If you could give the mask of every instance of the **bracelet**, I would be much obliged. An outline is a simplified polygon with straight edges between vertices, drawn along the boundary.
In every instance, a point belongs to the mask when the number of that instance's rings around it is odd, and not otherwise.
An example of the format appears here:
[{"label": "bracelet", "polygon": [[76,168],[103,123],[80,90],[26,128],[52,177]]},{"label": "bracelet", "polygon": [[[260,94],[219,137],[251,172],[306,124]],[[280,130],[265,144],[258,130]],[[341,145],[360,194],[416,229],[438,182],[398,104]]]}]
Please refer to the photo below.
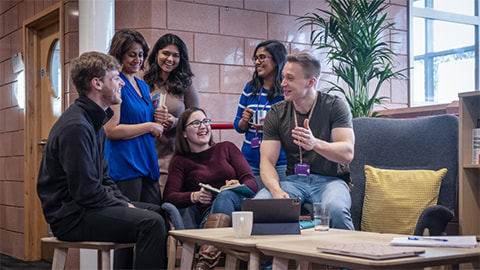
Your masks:
[{"label": "bracelet", "polygon": [[194,197],[194,192],[192,192],[190,198],[192,203],[196,203],[195,198],[194,200],[195,195]]}]

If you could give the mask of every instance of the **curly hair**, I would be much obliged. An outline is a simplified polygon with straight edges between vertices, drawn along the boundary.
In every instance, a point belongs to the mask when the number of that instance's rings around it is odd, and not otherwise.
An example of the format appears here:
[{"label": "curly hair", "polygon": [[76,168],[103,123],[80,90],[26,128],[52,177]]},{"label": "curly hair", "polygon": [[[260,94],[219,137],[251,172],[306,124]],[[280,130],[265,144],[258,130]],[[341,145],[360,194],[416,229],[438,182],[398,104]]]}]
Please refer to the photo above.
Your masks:
[{"label": "curly hair", "polygon": [[163,82],[161,75],[161,69],[157,61],[159,51],[169,45],[174,45],[178,48],[180,55],[180,61],[178,67],[176,68],[170,73],[166,83],[168,92],[177,95],[182,95],[186,92],[187,88],[191,86],[192,82],[193,73],[191,70],[187,48],[184,42],[176,35],[169,33],[159,38],[152,49],[152,51],[148,58],[149,69],[145,73],[143,78],[146,83],[150,86],[150,90],[153,91],[157,82]]},{"label": "curly hair", "polygon": [[[277,97],[283,95],[283,90],[281,86],[281,72],[286,62],[286,58],[287,52],[285,46],[280,42],[276,40],[269,40],[259,43],[255,48],[253,56],[255,56],[259,48],[263,47],[267,52],[271,54],[273,60],[277,65],[275,71],[275,76],[274,82],[271,88],[272,89],[268,89],[267,100],[272,101]],[[259,77],[257,71],[255,70],[252,77],[251,81],[249,83],[252,88],[252,92],[255,96],[260,93],[263,86],[264,82],[263,78]]]}]

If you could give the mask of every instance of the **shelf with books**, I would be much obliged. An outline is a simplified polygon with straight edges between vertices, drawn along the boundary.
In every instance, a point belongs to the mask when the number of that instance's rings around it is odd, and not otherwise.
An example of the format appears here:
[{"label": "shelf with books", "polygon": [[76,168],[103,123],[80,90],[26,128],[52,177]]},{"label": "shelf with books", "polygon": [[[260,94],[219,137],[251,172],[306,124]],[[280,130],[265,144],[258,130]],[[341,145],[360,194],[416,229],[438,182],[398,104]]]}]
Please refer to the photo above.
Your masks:
[{"label": "shelf with books", "polygon": [[459,94],[459,181],[459,213],[460,233],[463,235],[480,235],[480,164],[473,164],[474,159],[473,154],[473,138],[472,134],[473,129],[477,128],[477,123],[480,118],[480,91],[474,91]]}]

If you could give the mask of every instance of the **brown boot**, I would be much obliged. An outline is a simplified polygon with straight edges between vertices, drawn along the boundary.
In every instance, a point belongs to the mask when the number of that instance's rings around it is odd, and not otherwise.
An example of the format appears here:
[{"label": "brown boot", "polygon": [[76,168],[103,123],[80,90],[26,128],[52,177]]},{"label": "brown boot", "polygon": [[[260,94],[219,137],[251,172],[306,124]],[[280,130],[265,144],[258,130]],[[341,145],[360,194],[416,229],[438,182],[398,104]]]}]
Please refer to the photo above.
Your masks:
[{"label": "brown boot", "polygon": [[[199,252],[199,258],[197,264],[195,268],[196,270],[200,270],[213,269],[218,263],[220,259],[221,252],[215,247],[211,245],[202,245]],[[213,228],[230,227],[231,219],[228,215],[221,213],[211,214],[207,217],[206,222],[204,228]]]}]

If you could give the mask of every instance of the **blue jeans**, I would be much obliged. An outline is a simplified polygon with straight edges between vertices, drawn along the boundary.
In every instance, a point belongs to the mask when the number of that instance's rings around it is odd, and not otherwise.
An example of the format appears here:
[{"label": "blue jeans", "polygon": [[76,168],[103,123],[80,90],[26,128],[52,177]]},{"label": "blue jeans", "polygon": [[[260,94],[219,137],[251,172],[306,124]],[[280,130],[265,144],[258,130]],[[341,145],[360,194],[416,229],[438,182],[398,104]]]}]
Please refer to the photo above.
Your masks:
[{"label": "blue jeans", "polygon": [[[262,180],[261,181],[260,171],[259,167],[254,166],[250,165],[253,174],[256,179],[257,184],[258,186],[258,190],[260,190],[264,188],[265,187]],[[277,165],[275,168],[278,174],[280,180],[284,179],[286,176],[287,165]]]},{"label": "blue jeans", "polygon": [[203,228],[207,218],[209,214],[222,213],[232,217],[232,212],[237,211],[241,211],[242,205],[242,200],[247,197],[240,194],[230,190],[224,190],[218,194],[214,201],[210,210],[203,218],[201,223],[199,227]]},{"label": "blue jeans", "polygon": [[[330,227],[342,229],[354,230],[354,228],[350,212],[351,204],[351,199],[348,184],[340,178],[315,174],[309,176],[291,175],[287,176],[284,180],[280,180],[280,187],[292,198],[299,198],[302,203],[327,202],[330,207]],[[258,192],[255,198],[272,198],[272,196],[266,188],[264,188]]]}]

